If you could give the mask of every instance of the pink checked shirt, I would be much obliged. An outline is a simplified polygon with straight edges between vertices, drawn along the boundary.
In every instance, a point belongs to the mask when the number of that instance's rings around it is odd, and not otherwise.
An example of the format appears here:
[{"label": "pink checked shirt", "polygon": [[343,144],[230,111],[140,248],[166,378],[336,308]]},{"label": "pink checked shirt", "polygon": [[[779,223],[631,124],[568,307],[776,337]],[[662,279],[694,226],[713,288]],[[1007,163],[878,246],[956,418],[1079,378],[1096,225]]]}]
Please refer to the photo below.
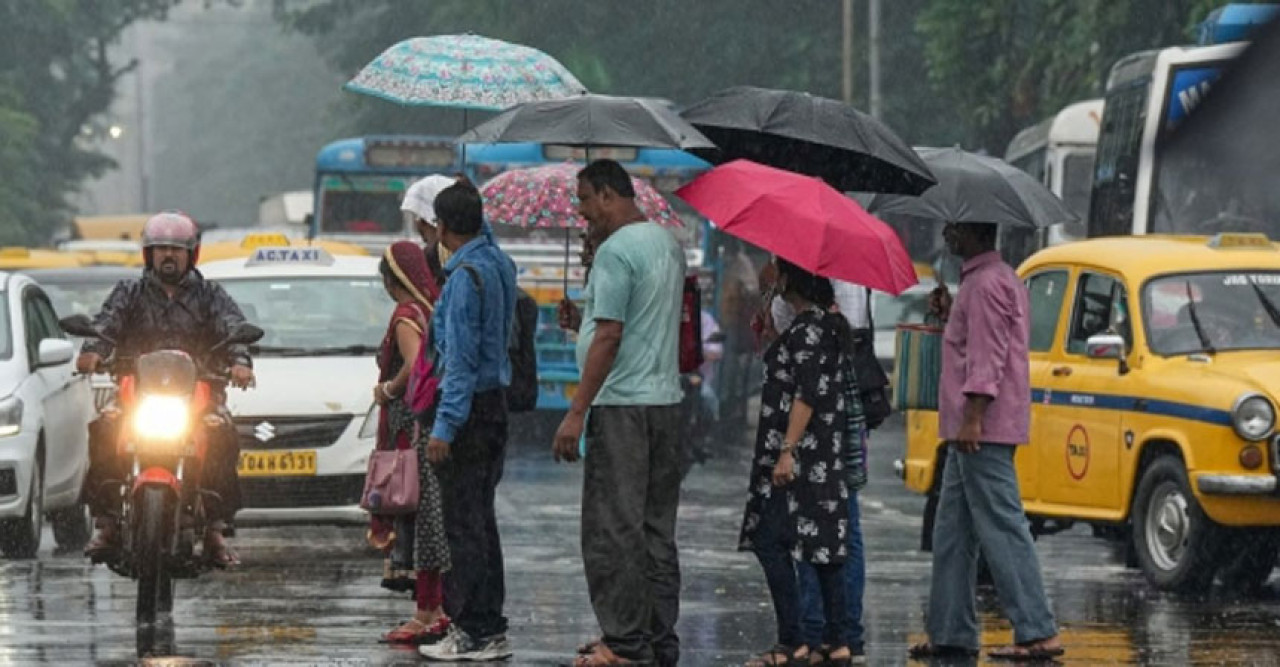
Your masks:
[{"label": "pink checked shirt", "polygon": [[1029,441],[1030,401],[1029,361],[1028,357],[1029,317],[1028,291],[1010,266],[1004,263],[997,252],[989,252],[966,261],[963,266],[961,284],[954,300],[944,336],[939,394],[939,435],[942,440],[954,440],[963,423],[966,395],[988,395],[993,399],[986,411],[982,427],[982,442],[1019,445]]}]

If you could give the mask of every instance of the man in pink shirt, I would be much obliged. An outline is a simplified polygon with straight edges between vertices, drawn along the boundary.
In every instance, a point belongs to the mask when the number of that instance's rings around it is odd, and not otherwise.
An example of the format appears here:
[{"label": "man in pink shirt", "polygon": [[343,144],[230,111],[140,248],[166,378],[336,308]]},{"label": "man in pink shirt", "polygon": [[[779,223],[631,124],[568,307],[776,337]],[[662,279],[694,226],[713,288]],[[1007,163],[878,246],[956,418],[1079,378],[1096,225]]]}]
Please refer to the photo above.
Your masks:
[{"label": "man in pink shirt", "polygon": [[1015,645],[991,651],[990,657],[1009,659],[1047,659],[1063,654],[1054,619],[1044,592],[1038,560],[1020,497],[1014,461],[1016,447],[1029,441],[1030,399],[1028,348],[1029,328],[1028,291],[995,249],[997,225],[968,223],[947,225],[943,232],[949,251],[964,259],[960,287],[953,305],[944,286],[934,293],[935,312],[946,320],[939,399],[939,437],[949,443],[933,534],[933,571],[927,626],[929,640],[910,649],[912,658],[976,656],[981,641],[975,606],[978,551],[985,556],[1001,601],[1014,628]]}]

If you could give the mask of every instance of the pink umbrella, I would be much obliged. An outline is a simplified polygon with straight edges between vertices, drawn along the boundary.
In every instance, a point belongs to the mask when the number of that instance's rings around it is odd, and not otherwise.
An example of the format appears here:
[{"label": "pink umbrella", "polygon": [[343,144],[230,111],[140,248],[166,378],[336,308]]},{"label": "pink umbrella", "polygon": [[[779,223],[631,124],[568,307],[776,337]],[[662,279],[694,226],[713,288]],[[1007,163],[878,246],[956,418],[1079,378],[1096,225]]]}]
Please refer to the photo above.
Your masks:
[{"label": "pink umbrella", "polygon": [[887,225],[869,214],[853,200],[818,179],[742,160],[736,160],[713,169],[677,191],[678,195],[724,231],[773,253],[815,274],[847,281],[896,295],[918,282],[911,260],[896,233]]},{"label": "pink umbrella", "polygon": [[[578,214],[577,175],[582,166],[568,162],[560,164],[506,171],[489,180],[482,188],[485,216],[491,223],[530,228],[583,228],[587,222]],[[651,220],[667,226],[678,226],[682,224],[664,197],[646,181],[632,176],[637,205]]]}]

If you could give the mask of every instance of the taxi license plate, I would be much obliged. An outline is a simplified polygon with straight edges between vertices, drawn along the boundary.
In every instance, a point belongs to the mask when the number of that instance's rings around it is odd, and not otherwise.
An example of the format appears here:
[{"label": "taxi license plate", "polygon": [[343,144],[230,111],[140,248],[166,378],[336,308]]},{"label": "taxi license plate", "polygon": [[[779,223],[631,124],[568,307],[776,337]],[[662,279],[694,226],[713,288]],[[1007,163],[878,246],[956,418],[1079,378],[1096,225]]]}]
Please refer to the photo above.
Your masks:
[{"label": "taxi license plate", "polygon": [[317,468],[315,451],[245,451],[240,454],[238,470],[240,476],[315,476]]}]

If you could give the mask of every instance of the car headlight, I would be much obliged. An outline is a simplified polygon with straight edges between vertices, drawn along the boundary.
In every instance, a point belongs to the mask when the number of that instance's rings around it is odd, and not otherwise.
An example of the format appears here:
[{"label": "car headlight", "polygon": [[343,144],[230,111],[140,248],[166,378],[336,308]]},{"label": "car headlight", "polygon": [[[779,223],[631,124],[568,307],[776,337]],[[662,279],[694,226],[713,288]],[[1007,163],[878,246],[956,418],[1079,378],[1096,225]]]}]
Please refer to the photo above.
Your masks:
[{"label": "car headlight", "polygon": [[1233,428],[1241,438],[1251,441],[1259,441],[1268,437],[1273,431],[1275,424],[1275,410],[1272,404],[1266,397],[1256,394],[1248,394],[1237,400],[1232,412]]},{"label": "car headlight", "polygon": [[358,433],[359,439],[372,439],[377,437],[378,425],[380,418],[380,406],[374,402],[367,413]]},{"label": "car headlight", "polygon": [[134,413],[133,420],[133,431],[141,440],[160,441],[175,441],[187,434],[190,422],[189,403],[184,397],[168,395],[148,395],[143,397]]},{"label": "car headlight", "polygon": [[21,425],[23,413],[23,404],[20,398],[14,397],[10,397],[0,401],[0,437],[6,437],[18,434],[21,430]]}]

